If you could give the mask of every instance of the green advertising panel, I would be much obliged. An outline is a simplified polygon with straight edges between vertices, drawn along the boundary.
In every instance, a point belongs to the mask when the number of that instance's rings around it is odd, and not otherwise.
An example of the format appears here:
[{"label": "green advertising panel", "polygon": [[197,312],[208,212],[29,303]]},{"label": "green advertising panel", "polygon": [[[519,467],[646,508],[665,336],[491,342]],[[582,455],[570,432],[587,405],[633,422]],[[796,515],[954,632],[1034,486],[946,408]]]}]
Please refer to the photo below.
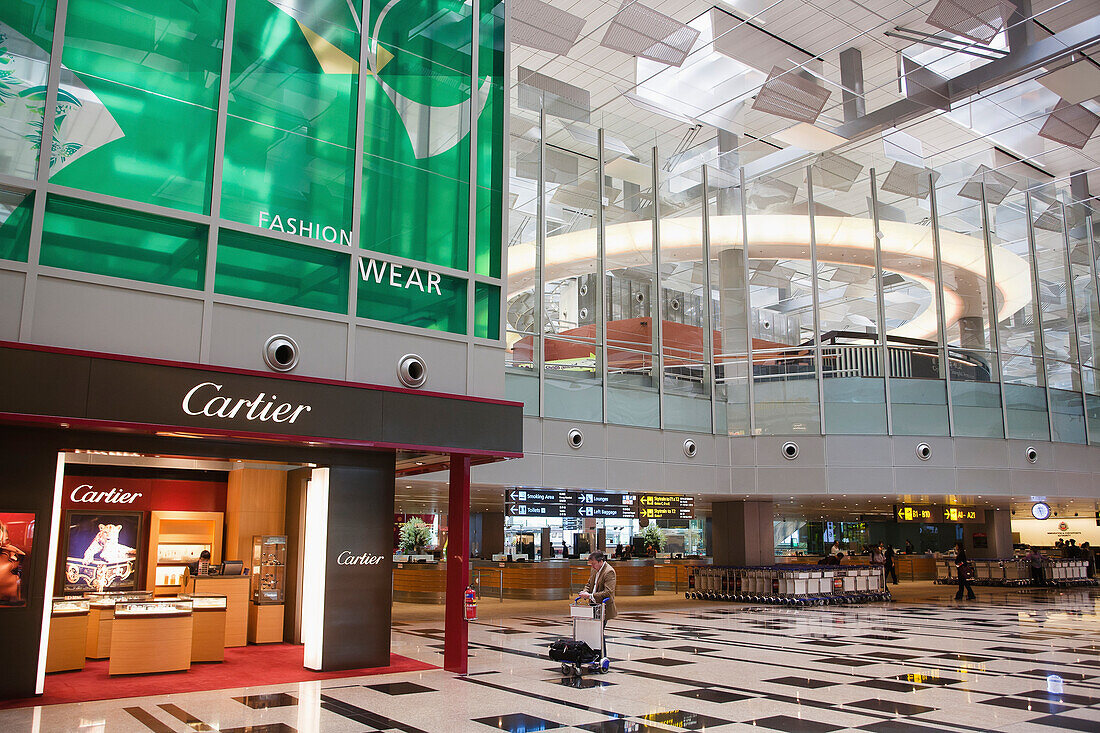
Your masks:
[{"label": "green advertising panel", "polygon": [[296,233],[309,238],[322,239],[326,226],[337,232],[351,230],[359,48],[358,18],[347,0],[321,0],[277,5],[267,0],[238,0],[236,4],[222,187],[222,217],[271,229],[276,219],[303,222]]},{"label": "green advertising panel", "polygon": [[55,7],[54,0],[4,0],[4,9],[0,16],[0,174],[29,179],[36,177],[46,96],[46,89]]},{"label": "green advertising panel", "polygon": [[474,336],[496,340],[500,338],[500,324],[501,292],[500,287],[483,283],[476,282],[475,290]]},{"label": "green advertising panel", "polygon": [[23,262],[27,261],[30,237],[30,231],[34,194],[0,189],[0,259],[13,260]]},{"label": "green advertising panel", "polygon": [[76,270],[170,286],[199,290],[203,289],[208,231],[205,226],[62,197],[50,196],[46,201],[40,258],[42,265]]},{"label": "green advertising panel", "polygon": [[477,170],[475,272],[480,275],[501,277],[501,249],[503,218],[503,178],[504,174],[503,153],[504,146],[505,64],[504,4],[499,0],[483,0],[481,7],[481,20],[479,30],[479,66],[481,78],[491,79],[486,105],[478,120],[477,133]]},{"label": "green advertising panel", "polygon": [[58,103],[57,164],[51,166],[51,180],[57,184],[192,212],[208,212],[213,168],[212,158],[219,91],[225,12],[224,0],[144,0],[137,4],[110,0],[69,0],[63,66]]},{"label": "green advertising panel", "polygon": [[[44,265],[237,296],[275,304],[347,314],[352,268],[375,263],[359,281],[355,310],[362,317],[456,333],[467,333],[469,271],[496,279],[501,276],[504,115],[507,101],[503,0],[482,0],[477,17],[469,0],[235,0],[230,35],[226,35],[226,0],[68,0],[63,21],[55,19],[55,0],[0,1],[0,176],[36,179],[55,22],[64,29],[49,167],[49,182],[75,192],[47,201],[41,255]],[[0,189],[0,259],[28,261],[34,194]],[[475,332],[490,339],[499,334],[500,287],[479,282],[475,287]],[[215,282],[205,282],[208,227],[163,216],[164,209],[209,215],[216,208],[218,229]],[[389,265],[383,282],[372,252],[399,257],[406,265]],[[224,229],[224,224],[257,226],[273,233],[270,237]],[[82,203],[77,192],[110,196],[118,205]],[[353,222],[360,226],[359,251],[353,251]],[[476,70],[472,50],[476,19],[478,32]],[[353,187],[361,170],[362,186],[358,201]],[[477,178],[471,181],[471,156],[476,154]]]},{"label": "green advertising panel", "polygon": [[347,313],[350,256],[315,247],[271,240],[263,237],[223,229],[219,235],[214,291],[218,293],[299,307],[339,313]]},{"label": "green advertising panel", "polygon": [[462,334],[466,333],[467,280],[424,269],[391,263],[362,256],[358,263],[359,273],[357,316],[394,323]]},{"label": "green advertising panel", "polygon": [[[364,132],[365,157],[364,166],[361,247],[447,267],[467,269],[469,238],[469,131],[471,119],[471,58],[472,26],[471,6],[459,0],[394,0],[388,3],[372,2],[367,20],[370,30],[370,82],[364,80],[368,111]],[[478,107],[484,104],[488,83],[478,90]]]}]

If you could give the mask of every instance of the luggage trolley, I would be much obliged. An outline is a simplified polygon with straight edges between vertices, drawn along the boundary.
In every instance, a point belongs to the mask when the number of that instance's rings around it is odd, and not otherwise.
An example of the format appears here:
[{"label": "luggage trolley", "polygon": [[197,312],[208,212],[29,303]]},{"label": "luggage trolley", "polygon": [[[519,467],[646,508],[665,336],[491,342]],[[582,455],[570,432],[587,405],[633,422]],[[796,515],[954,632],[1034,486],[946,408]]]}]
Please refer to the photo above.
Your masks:
[{"label": "luggage trolley", "polygon": [[561,663],[562,673],[569,675],[582,676],[585,672],[604,673],[609,671],[610,661],[607,656],[604,623],[604,616],[607,599],[599,604],[580,603],[579,596],[570,606],[570,616],[572,621],[573,635],[572,644],[567,640],[558,640],[550,646],[550,658]]}]

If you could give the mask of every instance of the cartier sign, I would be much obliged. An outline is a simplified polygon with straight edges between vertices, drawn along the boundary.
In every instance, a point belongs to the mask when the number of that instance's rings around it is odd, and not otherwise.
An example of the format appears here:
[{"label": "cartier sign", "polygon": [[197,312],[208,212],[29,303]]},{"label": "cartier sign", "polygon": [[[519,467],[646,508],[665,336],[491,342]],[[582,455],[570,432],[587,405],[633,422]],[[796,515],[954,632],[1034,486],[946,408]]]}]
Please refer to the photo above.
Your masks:
[{"label": "cartier sign", "polygon": [[260,392],[252,399],[232,397],[221,393],[223,386],[212,382],[201,382],[190,389],[183,398],[182,409],[186,414],[194,416],[202,415],[226,419],[241,417],[246,420],[266,422],[270,420],[279,423],[294,423],[303,412],[310,412],[313,408],[309,405],[279,402],[277,396]]},{"label": "cartier sign", "polygon": [[98,503],[131,504],[144,495],[140,492],[127,492],[114,488],[107,491],[95,491],[93,486],[85,483],[73,489],[70,493],[70,500],[75,503]]},{"label": "cartier sign", "polygon": [[384,559],[384,555],[374,555],[367,553],[356,555],[346,549],[337,556],[337,564],[342,565],[377,565]]}]

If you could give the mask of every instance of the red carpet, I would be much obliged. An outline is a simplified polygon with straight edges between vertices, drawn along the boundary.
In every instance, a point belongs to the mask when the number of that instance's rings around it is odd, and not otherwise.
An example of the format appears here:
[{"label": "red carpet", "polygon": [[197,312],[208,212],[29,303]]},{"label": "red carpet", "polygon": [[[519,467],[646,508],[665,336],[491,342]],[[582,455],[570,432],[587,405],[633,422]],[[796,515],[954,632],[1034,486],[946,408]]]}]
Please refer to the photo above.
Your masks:
[{"label": "red carpet", "polygon": [[304,646],[289,644],[267,644],[225,649],[224,663],[195,663],[189,671],[157,674],[108,677],[108,660],[99,661],[87,660],[84,671],[54,673],[46,675],[44,695],[37,697],[0,701],[0,709],[199,691],[253,686],[436,669],[433,665],[391,653],[389,666],[385,667],[329,672],[314,672],[303,667]]}]

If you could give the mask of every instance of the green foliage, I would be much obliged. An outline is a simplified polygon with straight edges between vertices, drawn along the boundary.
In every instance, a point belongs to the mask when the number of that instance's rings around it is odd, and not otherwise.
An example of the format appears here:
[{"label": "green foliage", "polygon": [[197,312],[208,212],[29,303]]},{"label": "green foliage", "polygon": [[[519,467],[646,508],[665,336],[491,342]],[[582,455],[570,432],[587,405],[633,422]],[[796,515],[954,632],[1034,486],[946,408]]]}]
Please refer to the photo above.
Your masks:
[{"label": "green foliage", "polygon": [[662,552],[665,548],[667,544],[667,539],[664,532],[655,523],[651,523],[642,530],[641,536],[644,540],[646,546],[656,552]]},{"label": "green foliage", "polygon": [[399,549],[406,554],[416,554],[431,541],[431,529],[421,518],[415,517],[401,524],[399,535]]}]

